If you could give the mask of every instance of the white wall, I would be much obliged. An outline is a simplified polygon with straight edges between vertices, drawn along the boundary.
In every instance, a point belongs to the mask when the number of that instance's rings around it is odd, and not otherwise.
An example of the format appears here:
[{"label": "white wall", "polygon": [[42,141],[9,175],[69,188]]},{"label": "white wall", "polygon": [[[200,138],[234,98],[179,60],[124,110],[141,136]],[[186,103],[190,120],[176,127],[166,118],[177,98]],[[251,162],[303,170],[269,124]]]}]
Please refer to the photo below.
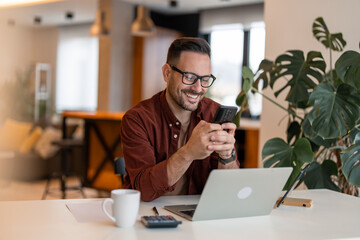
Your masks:
[{"label": "white wall", "polygon": [[32,32],[34,33],[33,42],[33,57],[32,61],[35,62],[47,63],[51,65],[52,69],[52,92],[51,101],[52,109],[55,109],[56,85],[56,79],[57,51],[58,37],[59,33],[58,28],[52,27],[48,27],[44,28],[34,28]]},{"label": "white wall", "polygon": [[0,24],[0,73],[0,84],[6,81],[10,81],[14,79],[16,71],[26,69],[29,65],[33,57],[34,50],[33,47],[34,36],[33,32],[31,28],[18,26],[15,24],[14,26],[8,25],[6,19],[1,19]]},{"label": "white wall", "polygon": [[36,62],[43,62],[50,63],[54,68],[56,65],[56,50],[58,33],[56,28],[41,28],[21,26],[16,25],[12,26],[7,24],[6,20],[2,19],[0,22],[0,64],[0,83],[14,79],[16,71],[25,69]]},{"label": "white wall", "polygon": [[[22,26],[17,24],[8,24],[8,20],[0,18],[0,74],[0,84],[6,81],[11,81],[16,80],[16,72],[23,72],[34,65],[37,62],[41,62],[50,63],[54,69],[56,65],[56,58],[57,32],[56,28],[43,28]],[[53,71],[53,87],[55,84],[55,71]]]},{"label": "white wall", "polygon": [[[265,57],[273,61],[279,55],[283,53],[287,50],[298,49],[302,50],[306,53],[310,50],[321,51],[328,65],[329,52],[312,36],[312,23],[318,17],[323,17],[331,33],[342,32],[344,38],[347,42],[346,50],[354,50],[359,51],[360,32],[359,30],[360,16],[359,12],[360,6],[360,0],[284,0],[265,0],[265,5],[264,16],[266,28],[266,45]],[[279,122],[285,117],[286,113],[263,98],[263,111],[261,117],[259,160],[261,160],[261,151],[266,141],[275,137],[285,137],[286,125],[286,121]],[[284,94],[278,97],[276,101],[285,106],[284,98]],[[268,88],[264,93],[269,96],[273,96],[272,91]],[[284,82],[275,86],[275,89],[282,87]],[[337,58],[340,54],[334,54],[333,59]]]}]

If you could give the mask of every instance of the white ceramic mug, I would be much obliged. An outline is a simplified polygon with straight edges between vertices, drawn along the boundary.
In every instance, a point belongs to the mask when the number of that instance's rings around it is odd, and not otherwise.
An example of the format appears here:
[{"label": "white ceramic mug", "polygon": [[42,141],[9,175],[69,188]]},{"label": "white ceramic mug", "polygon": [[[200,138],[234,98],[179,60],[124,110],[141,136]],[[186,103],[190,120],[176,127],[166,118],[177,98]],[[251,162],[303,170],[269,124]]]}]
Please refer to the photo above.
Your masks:
[{"label": "white ceramic mug", "polygon": [[[111,197],[104,200],[102,204],[102,208],[105,214],[115,223],[117,227],[129,227],[133,226],[137,218],[140,202],[140,192],[136,190],[128,189],[117,189],[111,191]],[[112,215],[107,211],[106,206],[110,201],[112,204]]]}]

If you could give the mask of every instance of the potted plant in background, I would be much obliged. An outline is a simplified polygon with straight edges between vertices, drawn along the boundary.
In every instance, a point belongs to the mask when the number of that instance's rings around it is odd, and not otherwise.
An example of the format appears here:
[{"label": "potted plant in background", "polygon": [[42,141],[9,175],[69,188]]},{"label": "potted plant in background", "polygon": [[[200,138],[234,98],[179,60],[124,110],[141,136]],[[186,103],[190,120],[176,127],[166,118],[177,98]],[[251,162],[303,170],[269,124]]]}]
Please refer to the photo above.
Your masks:
[{"label": "potted plant in background", "polygon": [[7,118],[12,118],[21,121],[25,121],[29,122],[33,121],[34,115],[34,90],[32,86],[33,82],[32,81],[33,70],[30,66],[24,70],[16,72],[16,78],[12,80],[1,83],[0,84],[0,125]]},{"label": "potted plant in background", "polygon": [[[243,87],[236,100],[237,105],[241,107],[239,115],[247,108],[247,95],[250,91],[260,93],[265,98],[287,112],[288,123],[286,139],[274,138],[267,141],[262,150],[262,158],[264,162],[264,167],[282,167],[289,166],[293,167],[293,171],[285,187],[286,190],[305,164],[311,164],[303,180],[309,189],[318,188],[326,188],[358,196],[360,183],[360,53],[355,51],[345,51],[336,61],[334,69],[332,61],[332,51],[342,51],[346,43],[341,33],[331,34],[323,20],[320,16],[314,22],[312,28],[315,38],[321,42],[330,52],[329,72],[325,72],[326,64],[320,51],[308,51],[306,59],[302,50],[291,50],[277,57],[275,61],[263,60],[256,75],[248,67],[243,67]],[[260,92],[258,82],[263,81],[263,88],[269,87],[273,89],[283,83],[278,79],[285,79],[285,85],[274,91],[275,98],[284,91],[288,90],[286,99],[288,106],[282,106]]]}]

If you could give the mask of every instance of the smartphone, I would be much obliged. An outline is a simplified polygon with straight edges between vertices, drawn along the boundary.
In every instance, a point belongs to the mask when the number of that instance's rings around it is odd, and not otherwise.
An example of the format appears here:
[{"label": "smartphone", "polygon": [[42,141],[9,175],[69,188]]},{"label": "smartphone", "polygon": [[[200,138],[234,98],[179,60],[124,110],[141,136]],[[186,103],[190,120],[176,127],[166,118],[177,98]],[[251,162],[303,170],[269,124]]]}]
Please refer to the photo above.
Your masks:
[{"label": "smartphone", "polygon": [[237,112],[237,108],[238,107],[221,105],[218,109],[212,122],[214,123],[223,124],[221,123],[233,122]]}]

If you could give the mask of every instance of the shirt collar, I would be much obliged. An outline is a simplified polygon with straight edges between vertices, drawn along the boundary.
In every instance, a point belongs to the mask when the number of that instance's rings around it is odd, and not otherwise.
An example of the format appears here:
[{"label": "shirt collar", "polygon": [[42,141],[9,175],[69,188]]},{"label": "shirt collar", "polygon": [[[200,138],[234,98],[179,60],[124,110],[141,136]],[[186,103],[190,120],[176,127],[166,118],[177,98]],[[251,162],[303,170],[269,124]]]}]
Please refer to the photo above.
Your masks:
[{"label": "shirt collar", "polygon": [[168,124],[175,124],[178,120],[171,110],[168,103],[166,99],[166,90],[165,90],[160,93],[160,102],[161,108],[164,112],[165,114],[165,118]]}]

